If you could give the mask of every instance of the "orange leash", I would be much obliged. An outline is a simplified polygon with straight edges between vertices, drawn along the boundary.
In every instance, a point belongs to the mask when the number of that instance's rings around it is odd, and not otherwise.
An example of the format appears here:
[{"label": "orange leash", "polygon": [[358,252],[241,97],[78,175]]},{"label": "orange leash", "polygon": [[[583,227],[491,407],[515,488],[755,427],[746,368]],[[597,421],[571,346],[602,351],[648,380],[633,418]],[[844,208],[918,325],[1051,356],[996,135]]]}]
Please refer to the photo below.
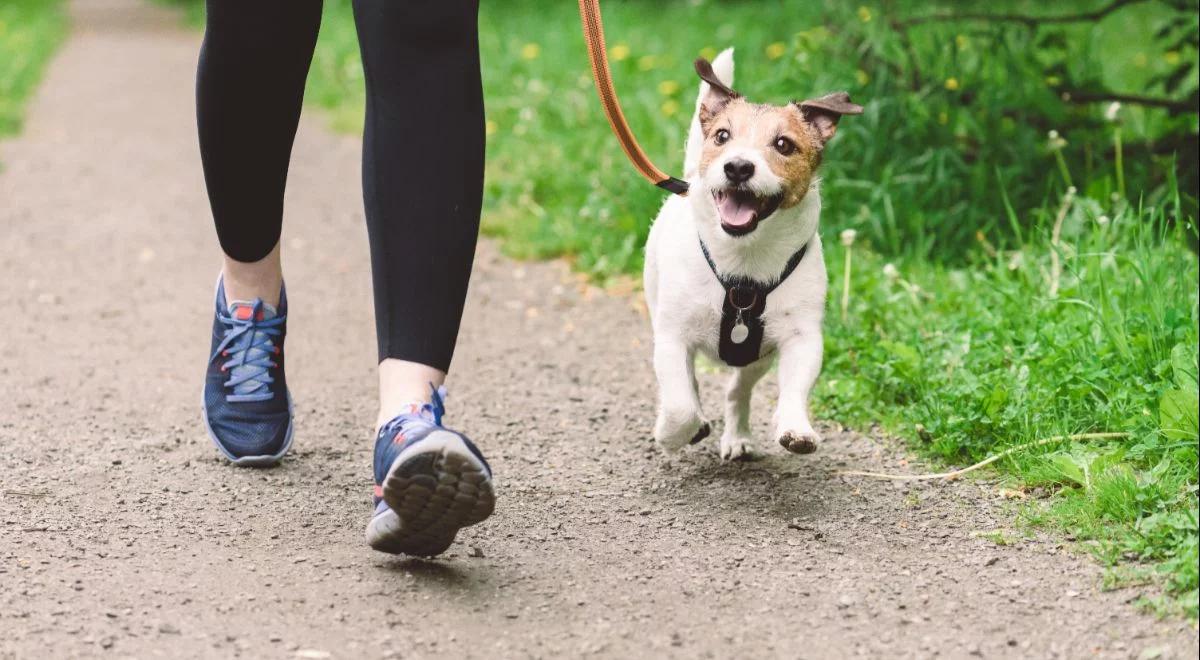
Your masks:
[{"label": "orange leash", "polygon": [[639,145],[625,118],[616,95],[608,63],[599,0],[579,0],[580,13],[594,79],[602,106],[614,133],[631,162],[641,175],[657,186],[677,195],[686,196],[688,189],[687,182],[668,175],[655,166]]}]

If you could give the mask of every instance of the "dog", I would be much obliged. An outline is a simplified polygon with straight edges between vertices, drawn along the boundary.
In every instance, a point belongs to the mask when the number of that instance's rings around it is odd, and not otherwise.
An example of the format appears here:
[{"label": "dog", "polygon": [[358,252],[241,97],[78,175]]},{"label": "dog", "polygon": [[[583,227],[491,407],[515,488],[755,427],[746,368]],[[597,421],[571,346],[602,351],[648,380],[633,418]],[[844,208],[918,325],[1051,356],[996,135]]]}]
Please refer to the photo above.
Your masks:
[{"label": "dog", "polygon": [[654,438],[664,450],[674,451],[709,436],[712,427],[702,414],[694,368],[696,352],[734,367],[726,390],[723,429],[718,450],[723,461],[746,458],[751,444],[750,407],[752,390],[778,355],[780,392],[774,419],[776,441],[791,453],[804,454],[815,452],[821,442],[809,419],[809,396],[821,368],[823,350],[822,325],[828,281],[818,231],[821,204],[817,171],[823,152],[843,115],[862,113],[845,92],[780,106],[751,103],[733,90],[733,51],[729,48],[710,63],[702,59],[695,64],[702,81],[686,145],[684,170],[690,194],[668,198],[652,225],[645,250],[644,288],[653,330],[653,361],[659,392]]}]

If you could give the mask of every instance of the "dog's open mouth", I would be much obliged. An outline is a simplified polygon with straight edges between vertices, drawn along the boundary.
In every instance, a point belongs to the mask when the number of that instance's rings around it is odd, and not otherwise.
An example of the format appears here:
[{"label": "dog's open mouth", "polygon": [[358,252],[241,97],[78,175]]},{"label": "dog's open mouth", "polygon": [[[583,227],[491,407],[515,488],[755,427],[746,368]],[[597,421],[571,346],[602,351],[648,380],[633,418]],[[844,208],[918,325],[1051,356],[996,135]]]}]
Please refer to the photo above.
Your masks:
[{"label": "dog's open mouth", "polygon": [[713,191],[714,202],[721,220],[722,229],[728,234],[736,236],[751,233],[760,221],[764,220],[777,210],[782,200],[782,194],[760,197],[750,191],[738,188],[731,188]]}]

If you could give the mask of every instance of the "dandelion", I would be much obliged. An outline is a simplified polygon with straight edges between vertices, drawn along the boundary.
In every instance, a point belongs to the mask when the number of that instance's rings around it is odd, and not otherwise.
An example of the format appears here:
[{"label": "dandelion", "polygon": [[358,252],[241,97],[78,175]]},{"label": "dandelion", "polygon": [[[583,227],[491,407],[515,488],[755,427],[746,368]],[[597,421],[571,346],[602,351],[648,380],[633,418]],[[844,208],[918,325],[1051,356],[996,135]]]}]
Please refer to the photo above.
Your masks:
[{"label": "dandelion", "polygon": [[969,41],[966,36],[962,34],[958,34],[955,39],[956,45],[959,50],[966,50],[969,46]]},{"label": "dandelion", "polygon": [[870,77],[864,70],[858,69],[855,73],[855,78],[857,83],[861,86],[865,86],[870,81]]},{"label": "dandelion", "polygon": [[786,45],[782,42],[774,42],[766,47],[765,52],[769,59],[774,60],[781,58],[786,52]]},{"label": "dandelion", "polygon": [[623,43],[618,43],[611,47],[609,53],[610,58],[616,61],[622,61],[628,58],[631,52],[630,47]]},{"label": "dandelion", "polygon": [[938,113],[938,123],[942,125],[948,124],[949,118],[947,112],[943,111]]},{"label": "dandelion", "polygon": [[1164,59],[1168,64],[1173,65],[1177,65],[1181,60],[1181,54],[1177,51],[1174,50],[1164,53]]},{"label": "dandelion", "polygon": [[540,46],[536,43],[531,42],[524,45],[521,50],[521,57],[526,60],[533,60],[538,58],[540,54]]},{"label": "dandelion", "polygon": [[872,14],[869,8],[865,6],[860,6],[857,10],[857,14],[860,20],[865,23],[872,21]]},{"label": "dandelion", "polygon": [[649,71],[654,69],[657,67],[658,63],[657,57],[653,55],[645,55],[638,59],[638,68],[642,71]]},{"label": "dandelion", "polygon": [[945,88],[950,91],[954,91],[959,89],[959,82],[956,77],[947,78],[944,84]]},{"label": "dandelion", "polygon": [[486,135],[491,135],[495,134],[498,130],[498,123],[492,120],[487,120],[485,126],[485,131]]},{"label": "dandelion", "polygon": [[895,265],[889,262],[890,263],[885,264],[882,270],[883,276],[890,282],[895,282],[899,277],[899,272]]},{"label": "dandelion", "polygon": [[1106,109],[1104,113],[1105,119],[1110,122],[1116,122],[1121,105],[1120,102],[1113,101]]},{"label": "dandelion", "polygon": [[665,96],[671,96],[677,93],[680,89],[680,84],[673,80],[663,80],[658,85],[658,89],[659,93]]},{"label": "dandelion", "polygon": [[840,235],[841,243],[846,249],[846,255],[843,282],[843,288],[841,300],[841,318],[843,322],[847,321],[850,292],[850,279],[852,271],[852,246],[855,240],[857,233],[854,229],[847,229],[842,231]]},{"label": "dandelion", "polygon": [[1052,75],[1046,77],[1045,80],[1046,84],[1052,87],[1058,87],[1061,83],[1061,78]]},{"label": "dandelion", "polygon": [[672,99],[669,99],[660,106],[661,113],[665,116],[670,117],[676,114],[680,109],[679,103]]}]

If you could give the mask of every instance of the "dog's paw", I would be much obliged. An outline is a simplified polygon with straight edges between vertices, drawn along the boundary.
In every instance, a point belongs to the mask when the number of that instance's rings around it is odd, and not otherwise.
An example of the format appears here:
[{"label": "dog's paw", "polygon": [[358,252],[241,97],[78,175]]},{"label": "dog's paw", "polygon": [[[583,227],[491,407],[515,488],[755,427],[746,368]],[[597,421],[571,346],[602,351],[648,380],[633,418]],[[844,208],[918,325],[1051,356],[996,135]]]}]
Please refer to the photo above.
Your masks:
[{"label": "dog's paw", "polygon": [[702,440],[711,433],[711,424],[695,413],[676,414],[660,413],[655,426],[655,439],[664,450],[675,451],[688,444],[694,444]]},{"label": "dog's paw", "polygon": [[726,434],[721,437],[719,446],[720,459],[730,461],[745,460],[750,458],[750,453],[749,449],[750,439]]},{"label": "dog's paw", "polygon": [[809,454],[815,452],[819,447],[821,440],[820,436],[814,431],[809,431],[804,432],[798,431],[788,431],[783,433],[778,440],[779,444],[790,452],[797,454]]}]

